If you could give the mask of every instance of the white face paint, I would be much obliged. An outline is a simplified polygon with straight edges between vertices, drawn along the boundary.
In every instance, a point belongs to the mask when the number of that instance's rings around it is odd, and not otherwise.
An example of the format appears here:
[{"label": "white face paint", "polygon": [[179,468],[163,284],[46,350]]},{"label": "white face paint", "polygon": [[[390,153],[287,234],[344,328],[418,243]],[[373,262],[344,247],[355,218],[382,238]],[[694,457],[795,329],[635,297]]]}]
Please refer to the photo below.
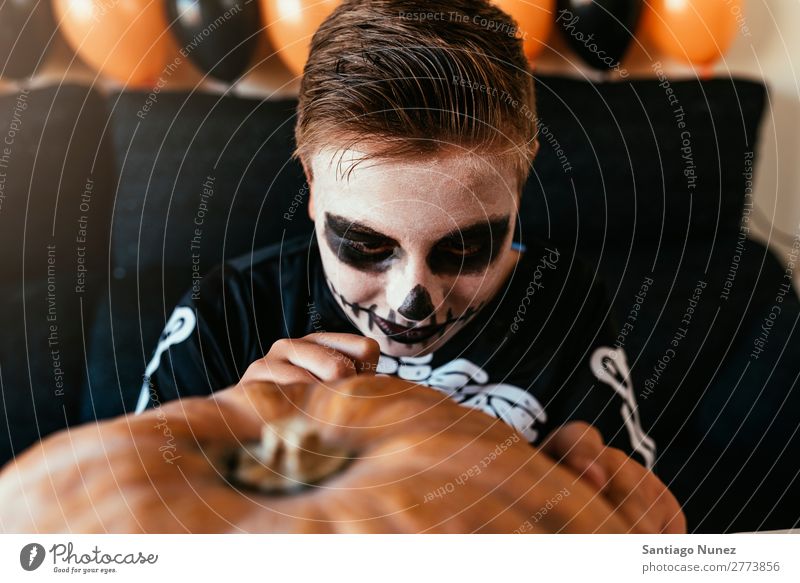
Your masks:
[{"label": "white face paint", "polygon": [[[513,169],[501,169],[493,162],[463,153],[444,153],[417,160],[363,161],[345,178],[337,168],[340,156],[324,150],[309,161],[312,170],[310,215],[315,224],[323,267],[335,299],[361,333],[378,341],[384,354],[395,356],[419,356],[433,351],[453,337],[499,290],[513,270],[519,255],[510,246],[513,236],[520,187]],[[346,150],[342,159],[344,168],[363,153]]]}]

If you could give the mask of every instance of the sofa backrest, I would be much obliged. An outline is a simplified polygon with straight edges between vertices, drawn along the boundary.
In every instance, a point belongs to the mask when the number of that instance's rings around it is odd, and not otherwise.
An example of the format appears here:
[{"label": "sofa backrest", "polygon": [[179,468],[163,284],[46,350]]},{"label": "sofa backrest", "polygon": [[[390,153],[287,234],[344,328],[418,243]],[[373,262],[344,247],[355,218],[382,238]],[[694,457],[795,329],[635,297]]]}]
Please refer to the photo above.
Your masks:
[{"label": "sofa backrest", "polygon": [[0,290],[0,393],[0,418],[9,424],[8,430],[0,431],[0,464],[44,435],[80,420],[81,385],[86,367],[85,348],[92,344],[89,336],[108,261],[107,247],[112,205],[114,164],[111,147],[105,137],[107,117],[104,98],[83,86],[62,85],[0,96]]}]

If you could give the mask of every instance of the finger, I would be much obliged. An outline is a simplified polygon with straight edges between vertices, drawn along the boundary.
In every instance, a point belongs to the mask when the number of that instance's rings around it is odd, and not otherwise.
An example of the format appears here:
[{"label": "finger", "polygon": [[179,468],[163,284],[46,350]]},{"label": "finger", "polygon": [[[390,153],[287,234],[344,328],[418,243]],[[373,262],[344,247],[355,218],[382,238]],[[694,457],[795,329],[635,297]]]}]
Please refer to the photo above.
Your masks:
[{"label": "finger", "polygon": [[678,502],[663,482],[652,472],[620,451],[616,449],[613,453],[621,462],[620,469],[618,474],[621,478],[621,487],[629,490],[629,497],[637,499],[628,503],[629,507],[639,506],[639,510],[644,518],[643,525],[650,531],[672,533],[686,533],[685,517]]},{"label": "finger", "polygon": [[602,466],[596,459],[580,457],[568,456],[561,462],[575,472],[581,479],[585,480],[598,490],[603,490],[606,486],[608,482],[608,476],[605,470]]},{"label": "finger", "polygon": [[676,534],[685,534],[687,528],[686,519],[679,503],[667,486],[652,472],[648,472],[649,476],[650,488],[654,493],[655,502],[661,511],[662,515],[662,526],[661,531],[665,533]]},{"label": "finger", "polygon": [[597,429],[588,423],[581,421],[573,421],[556,428],[545,438],[540,447],[554,457],[558,459],[571,455],[582,457],[594,457],[600,454],[604,447],[602,437]]},{"label": "finger", "polygon": [[670,491],[665,488],[663,495],[665,499],[662,503],[665,515],[665,523],[661,531],[668,534],[687,534],[687,527],[686,518],[679,504]]},{"label": "finger", "polygon": [[354,334],[319,332],[306,335],[302,340],[326,346],[347,356],[356,363],[358,372],[376,372],[380,351],[378,342],[371,338]]},{"label": "finger", "polygon": [[291,349],[287,350],[285,357],[290,364],[305,369],[322,381],[329,382],[354,376],[357,374],[356,363],[349,356],[330,347],[303,340],[293,341]]},{"label": "finger", "polygon": [[655,477],[642,466],[629,458],[624,452],[609,447],[604,454],[603,464],[611,476],[603,492],[606,498],[616,506],[618,511],[634,526],[637,532],[653,533],[660,532],[664,523],[662,512],[663,508],[657,502],[657,497],[648,492],[653,492],[650,479]]},{"label": "finger", "polygon": [[327,345],[323,345],[304,339],[282,339],[274,343],[265,359],[267,363],[278,363],[282,362],[308,371],[314,380],[330,382],[356,375],[356,365],[351,358]]},{"label": "finger", "polygon": [[318,382],[321,380],[307,370],[284,361],[269,359],[262,359],[253,363],[248,369],[242,380],[247,382],[252,381],[267,381],[282,384]]},{"label": "finger", "polygon": [[580,421],[567,423],[550,433],[541,445],[541,449],[568,467],[599,490],[605,486],[608,480],[608,473],[600,462],[601,457],[605,448],[601,435],[597,429],[590,424]]}]

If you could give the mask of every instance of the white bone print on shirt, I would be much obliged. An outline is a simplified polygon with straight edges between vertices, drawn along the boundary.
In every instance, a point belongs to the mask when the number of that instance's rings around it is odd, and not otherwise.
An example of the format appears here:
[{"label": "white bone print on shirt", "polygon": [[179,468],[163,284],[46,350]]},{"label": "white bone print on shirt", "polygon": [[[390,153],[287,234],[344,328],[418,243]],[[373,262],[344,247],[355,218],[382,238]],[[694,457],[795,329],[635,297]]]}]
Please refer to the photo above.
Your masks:
[{"label": "white bone print on shirt", "polygon": [[655,461],[656,447],[654,440],[646,434],[642,428],[637,404],[631,380],[625,352],[607,347],[598,347],[591,356],[590,365],[594,376],[602,382],[609,385],[622,397],[623,401],[620,412],[626,426],[633,449],[642,456],[648,469],[652,469]]},{"label": "white bone print on shirt", "polygon": [[146,368],[143,383],[135,410],[135,414],[140,414],[145,410],[150,402],[151,396],[150,378],[160,365],[162,356],[170,347],[187,339],[195,329],[197,321],[195,313],[190,307],[180,306],[175,308],[161,335],[156,349]]},{"label": "white bone print on shirt", "polygon": [[393,357],[381,354],[376,373],[393,375],[406,380],[426,385],[445,393],[461,405],[480,410],[503,421],[518,431],[530,442],[534,442],[538,436],[537,423],[545,423],[547,419],[546,413],[540,403],[530,394],[519,387],[503,383],[488,383],[489,375],[479,366],[464,358],[455,359],[435,369],[430,366],[433,357],[433,353],[420,357]]}]

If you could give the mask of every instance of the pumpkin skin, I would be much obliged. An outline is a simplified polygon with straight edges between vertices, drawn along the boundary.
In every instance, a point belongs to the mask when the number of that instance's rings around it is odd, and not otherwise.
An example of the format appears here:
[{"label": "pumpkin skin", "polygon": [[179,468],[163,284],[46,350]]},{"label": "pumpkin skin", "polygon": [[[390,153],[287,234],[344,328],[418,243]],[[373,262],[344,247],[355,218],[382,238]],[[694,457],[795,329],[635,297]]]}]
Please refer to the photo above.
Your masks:
[{"label": "pumpkin skin", "polygon": [[[510,426],[483,413],[460,406],[438,391],[391,377],[359,376],[334,384],[280,386],[268,383],[251,383],[218,392],[211,397],[178,400],[136,416],[126,416],[65,431],[48,438],[7,465],[0,474],[0,525],[8,532],[143,533],[419,533],[602,532],[636,531],[584,482],[524,441]],[[344,465],[317,483],[279,493],[232,481],[231,466],[248,457],[263,435],[285,419],[295,419],[329,448],[348,452],[349,460],[333,454]]]}]

